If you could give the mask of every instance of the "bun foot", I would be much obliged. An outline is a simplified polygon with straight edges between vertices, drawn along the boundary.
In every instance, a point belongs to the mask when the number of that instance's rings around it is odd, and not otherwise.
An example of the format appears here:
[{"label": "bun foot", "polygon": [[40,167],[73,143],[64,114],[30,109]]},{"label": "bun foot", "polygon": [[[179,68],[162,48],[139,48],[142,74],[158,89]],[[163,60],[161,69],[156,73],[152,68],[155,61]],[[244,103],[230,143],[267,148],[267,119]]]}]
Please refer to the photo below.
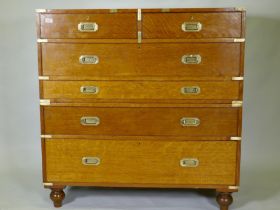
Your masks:
[{"label": "bun foot", "polygon": [[231,193],[227,192],[220,192],[217,196],[216,201],[217,199],[217,201],[220,206],[220,210],[228,210],[230,205],[232,204],[233,200],[232,195],[231,197]]},{"label": "bun foot", "polygon": [[65,197],[65,194],[63,190],[64,187],[54,187],[56,188],[51,188],[50,199],[53,201],[54,207],[58,207],[57,208],[62,206],[62,202]]}]

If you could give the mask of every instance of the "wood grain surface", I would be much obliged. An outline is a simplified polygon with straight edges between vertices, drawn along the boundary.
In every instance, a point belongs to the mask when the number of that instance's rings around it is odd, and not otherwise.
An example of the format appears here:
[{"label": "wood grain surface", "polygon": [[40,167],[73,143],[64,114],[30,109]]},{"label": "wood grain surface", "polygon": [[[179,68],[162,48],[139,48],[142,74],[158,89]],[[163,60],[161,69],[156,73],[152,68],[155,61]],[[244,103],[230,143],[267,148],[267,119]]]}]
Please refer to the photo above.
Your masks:
[{"label": "wood grain surface", "polygon": [[[162,100],[163,99],[167,100],[180,99],[190,99],[194,100],[205,99],[221,100],[226,99],[231,100],[235,100],[239,99],[239,81],[222,81],[210,82],[188,81],[165,81],[161,82],[149,81],[43,81],[43,94],[45,98],[50,99],[66,98],[75,100],[82,99],[108,99],[112,100],[114,99],[118,100],[125,99],[145,99],[148,101],[154,99]],[[200,89],[200,92],[196,94],[192,93],[182,93],[181,90],[184,87],[195,87]],[[96,94],[90,93],[84,93],[80,91],[81,87],[94,87],[99,89]]]},{"label": "wood grain surface", "polygon": [[[197,76],[201,77],[206,76],[218,77],[233,76],[240,76],[240,43],[180,43],[142,44],[140,49],[137,44],[84,44],[42,43],[42,60],[43,74],[48,75],[80,77],[85,76],[114,76],[118,77],[123,76],[184,76],[194,77]],[[183,56],[188,54],[199,54],[201,57],[201,64],[183,64],[181,60]],[[78,61],[81,55],[97,55],[99,59],[99,64],[82,64]]]},{"label": "wood grain surface", "polygon": [[[104,140],[71,140],[46,140],[45,144],[46,154],[46,177],[48,182],[71,182],[114,183],[163,184],[206,184],[235,185],[236,150],[236,142],[196,142],[190,141],[186,142],[166,141],[120,141]],[[179,163],[182,158],[196,158],[200,161],[198,167],[193,168],[181,167]],[[82,165],[82,157],[100,157],[100,165]]]},{"label": "wood grain surface", "polygon": [[[103,38],[115,38],[119,39],[126,38],[136,38],[137,33],[136,20],[136,13],[114,13],[110,14],[41,14],[41,27],[40,25],[41,33],[41,38]],[[98,24],[98,30],[95,32],[82,32],[78,30],[78,24],[82,22],[93,22]]]},{"label": "wood grain surface", "polygon": [[[241,23],[242,17],[240,12],[220,13],[209,13],[148,13],[143,15],[143,38],[220,38],[237,37],[241,37],[241,30],[242,32]],[[185,22],[200,22],[202,25],[202,29],[197,32],[185,32],[181,29],[181,25]]]},{"label": "wood grain surface", "polygon": [[[138,136],[157,135],[200,136],[237,136],[237,131],[238,109],[234,108],[151,108],[139,108],[117,107],[97,107],[93,108],[89,107],[44,107],[45,127],[45,134],[94,135],[140,135]],[[80,120],[82,116],[96,116],[100,118],[100,124],[97,126],[87,126],[81,125]],[[180,119],[184,117],[200,118],[200,125],[196,127],[183,127],[180,123]]]}]

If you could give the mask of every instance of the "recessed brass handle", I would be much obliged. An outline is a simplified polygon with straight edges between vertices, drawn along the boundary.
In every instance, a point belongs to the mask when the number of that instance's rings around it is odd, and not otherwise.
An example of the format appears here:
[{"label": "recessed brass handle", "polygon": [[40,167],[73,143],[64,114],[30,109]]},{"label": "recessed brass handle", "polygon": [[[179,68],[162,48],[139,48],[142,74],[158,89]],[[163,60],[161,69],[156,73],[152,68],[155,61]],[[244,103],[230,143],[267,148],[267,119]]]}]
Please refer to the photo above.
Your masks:
[{"label": "recessed brass handle", "polygon": [[99,57],[95,55],[81,55],[79,58],[79,62],[82,64],[98,64],[99,62]]},{"label": "recessed brass handle", "polygon": [[97,94],[99,91],[99,87],[95,86],[81,86],[80,88],[80,92],[86,94]]},{"label": "recessed brass handle", "polygon": [[185,22],[181,25],[181,29],[185,32],[197,32],[201,31],[202,27],[202,24],[199,22]]},{"label": "recessed brass handle", "polygon": [[98,126],[100,124],[100,120],[99,117],[93,116],[94,117],[87,116],[83,116],[85,117],[81,117],[80,122],[82,125],[89,126]]},{"label": "recessed brass handle", "polygon": [[198,54],[192,55],[194,54],[189,54],[187,55],[183,55],[181,59],[181,62],[184,64],[200,64],[202,59],[200,55]]},{"label": "recessed brass handle", "polygon": [[199,118],[189,117],[184,117],[180,119],[180,124],[184,127],[195,126],[199,126],[200,124],[200,120]]},{"label": "recessed brass handle", "polygon": [[184,158],[180,160],[180,166],[183,167],[198,167],[199,165],[199,160],[196,158]]},{"label": "recessed brass handle", "polygon": [[181,93],[185,95],[192,94],[190,95],[195,95],[200,94],[201,90],[199,86],[185,86],[187,87],[182,87],[181,89]]},{"label": "recessed brass handle", "polygon": [[98,29],[98,24],[95,22],[82,22],[78,24],[78,30],[81,32],[96,32]]},{"label": "recessed brass handle", "polygon": [[95,166],[100,164],[101,161],[99,157],[83,157],[82,159],[82,163],[85,165],[95,165]]}]

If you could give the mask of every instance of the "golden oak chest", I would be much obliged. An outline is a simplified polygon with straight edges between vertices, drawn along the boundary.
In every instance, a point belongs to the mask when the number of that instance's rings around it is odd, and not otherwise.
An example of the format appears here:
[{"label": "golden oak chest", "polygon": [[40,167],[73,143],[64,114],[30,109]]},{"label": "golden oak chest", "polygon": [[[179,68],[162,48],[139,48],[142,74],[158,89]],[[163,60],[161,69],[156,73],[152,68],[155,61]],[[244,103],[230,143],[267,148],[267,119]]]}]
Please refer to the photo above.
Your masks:
[{"label": "golden oak chest", "polygon": [[243,78],[245,11],[237,8],[205,9],[186,9],[70,10],[37,10],[37,23],[41,117],[41,133],[43,164],[43,178],[44,186],[51,189],[51,197],[56,207],[61,207],[64,196],[63,187],[70,186],[156,187],[165,188],[205,188],[214,189],[218,192],[217,200],[222,210],[226,210],[232,201],[231,192],[238,191],[239,181]]}]

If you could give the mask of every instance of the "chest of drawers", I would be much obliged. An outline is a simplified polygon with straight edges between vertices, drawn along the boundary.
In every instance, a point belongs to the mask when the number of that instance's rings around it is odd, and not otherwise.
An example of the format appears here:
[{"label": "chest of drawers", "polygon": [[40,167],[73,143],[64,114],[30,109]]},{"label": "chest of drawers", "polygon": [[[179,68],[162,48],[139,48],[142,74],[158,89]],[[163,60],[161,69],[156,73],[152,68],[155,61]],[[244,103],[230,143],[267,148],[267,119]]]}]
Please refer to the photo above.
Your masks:
[{"label": "chest of drawers", "polygon": [[63,189],[67,186],[153,187],[154,188],[204,188],[217,190],[217,200],[222,210],[227,210],[232,201],[231,193],[239,190],[239,179],[242,112],[245,11],[237,8],[205,9],[170,9],[84,10],[37,10],[38,55],[40,90],[41,130],[43,179],[44,186],[51,189],[50,195],[55,207],[60,207],[65,196]]}]

